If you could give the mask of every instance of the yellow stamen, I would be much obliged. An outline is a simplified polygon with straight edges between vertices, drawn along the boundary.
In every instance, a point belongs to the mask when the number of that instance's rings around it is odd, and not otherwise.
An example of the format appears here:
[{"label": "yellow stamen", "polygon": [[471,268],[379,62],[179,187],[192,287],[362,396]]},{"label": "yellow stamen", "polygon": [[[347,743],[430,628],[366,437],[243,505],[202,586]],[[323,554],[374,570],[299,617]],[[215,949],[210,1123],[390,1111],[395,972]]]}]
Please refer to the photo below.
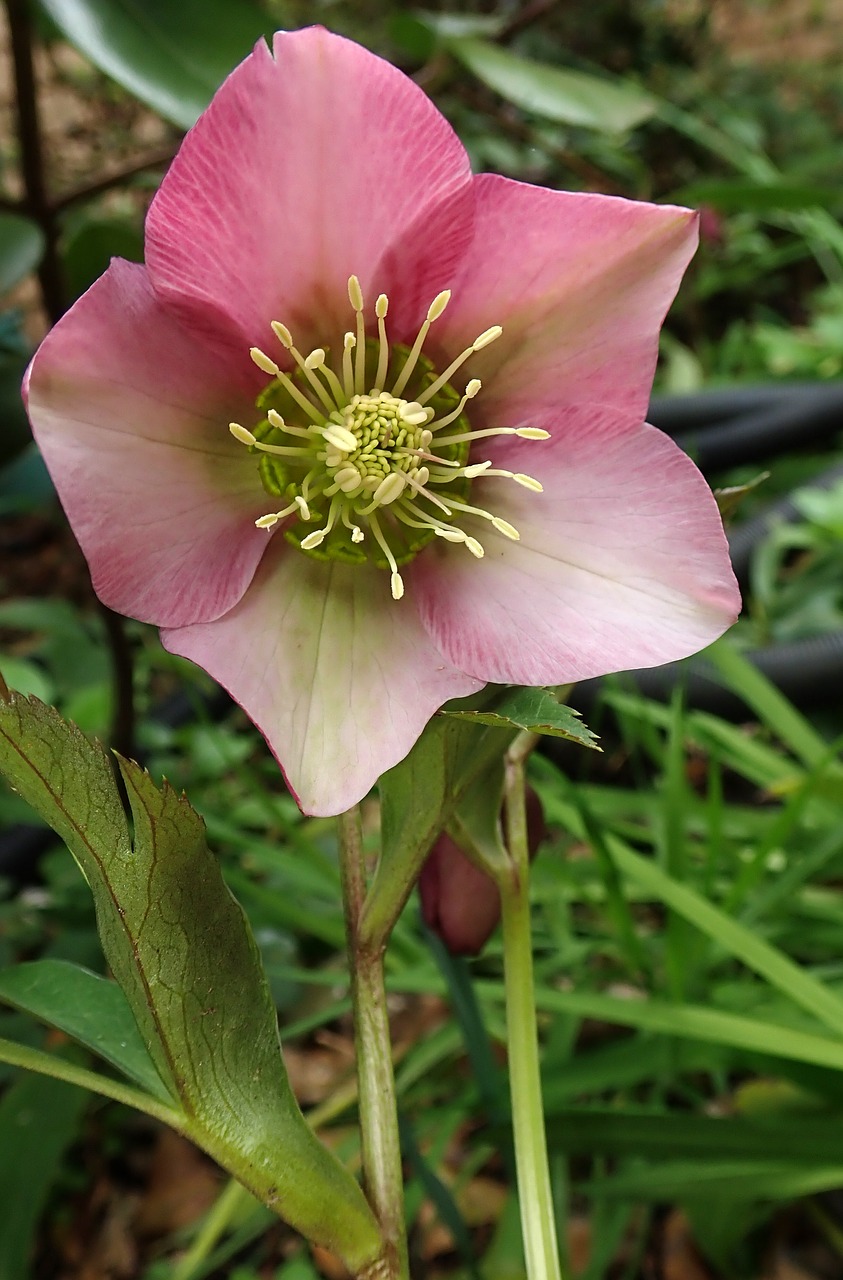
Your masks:
[{"label": "yellow stamen", "polygon": [[392,389],[392,394],[399,397],[410,377],[416,365],[428,332],[433,322],[441,316],[450,301],[451,295],[450,289],[439,293],[430,305],[425,320],[422,324],[403,368]]},{"label": "yellow stamen", "polygon": [[352,332],[346,332],[344,336],[342,365],[343,383],[346,401],[350,400],[354,393],[354,379],[352,363],[352,351],[356,344],[356,340]]},{"label": "yellow stamen", "polygon": [[364,300],[359,280],[356,275],[352,275],[348,282],[348,292],[349,300],[356,314],[356,343],[354,373],[354,389],[358,395],[364,393],[365,373],[365,357],[366,353],[365,338]]},{"label": "yellow stamen", "polygon": [[422,392],[418,398],[419,403],[423,404],[438,392],[446,383],[450,382],[453,375],[471,355],[492,343],[500,337],[503,331],[500,325],[492,327],[485,331],[473,342],[471,346],[462,352],[441,375]]},{"label": "yellow stamen", "polygon": [[384,294],[380,294],[376,301],[375,310],[378,323],[379,347],[379,356],[375,381],[375,387],[382,390],[384,387],[389,359],[389,349],[384,321],[388,311],[388,297]]},{"label": "yellow stamen", "polygon": [[377,518],[373,515],[369,519],[370,527],[386,558],[391,570],[391,592],[394,600],[400,600],[404,594],[404,584],[398,569],[396,560],[382,532]]}]

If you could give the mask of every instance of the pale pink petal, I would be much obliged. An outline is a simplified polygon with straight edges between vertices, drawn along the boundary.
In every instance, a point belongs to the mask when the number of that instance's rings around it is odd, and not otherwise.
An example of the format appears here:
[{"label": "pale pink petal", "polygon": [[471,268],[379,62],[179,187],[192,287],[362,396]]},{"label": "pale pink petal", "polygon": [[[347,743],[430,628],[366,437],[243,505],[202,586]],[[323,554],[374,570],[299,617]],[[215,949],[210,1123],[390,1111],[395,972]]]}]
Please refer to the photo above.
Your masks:
[{"label": "pale pink petal", "polygon": [[543,405],[599,404],[627,412],[632,420],[644,420],[657,356],[659,329],[697,242],[697,216],[686,209],[642,203],[602,195],[555,192],[483,174],[476,181],[475,236],[454,286],[453,300],[432,334],[444,354],[459,352],[490,326],[500,324],[504,331],[500,340],[472,357],[466,371],[484,382],[471,420],[519,423]]},{"label": "pale pink petal", "polygon": [[372,306],[379,290],[400,281],[400,297],[391,299],[395,333],[403,328],[402,314],[417,315],[450,280],[471,233],[472,182],[466,153],[450,126],[416,85],[391,65],[354,44],[319,27],[275,36],[275,61],[263,41],[229,77],[184,142],[151,207],[147,222],[147,262],[157,291],[195,317],[198,303],[232,317],[254,345],[272,343],[269,321],[283,319],[301,345],[335,342],[354,323],[347,296],[347,277],[357,274]]},{"label": "pale pink petal", "polygon": [[301,807],[307,813],[332,816],[362,799],[381,774],[405,756],[436,709],[446,700],[476,691],[484,683],[460,672],[442,659],[427,637],[410,602],[391,599],[388,573],[372,568],[317,561],[286,544],[277,534],[246,596],[228,615],[211,624],[163,632],[164,647],[193,660],[229,690],[268,740]]},{"label": "pale pink petal", "polygon": [[431,543],[405,573],[408,597],[416,603],[433,640],[448,661],[483,680],[506,683],[559,684],[619,670],[653,666],[694,653],[721,635],[736,618],[740,602],[715,501],[694,464],[665,435],[646,425],[636,427],[608,412],[563,410],[540,425],[553,430],[553,441],[498,450],[495,462],[533,475],[545,485],[541,495],[501,478],[474,481],[470,502],[505,518],[521,532],[521,542],[513,542],[479,519],[471,520],[471,531],[485,545],[486,557],[478,562],[459,545]]},{"label": "pale pink petal", "polygon": [[212,619],[231,608],[243,593],[266,546],[267,534],[254,528],[254,519],[274,506],[261,489],[254,460],[229,434],[228,421],[254,418],[253,399],[262,380],[243,352],[197,343],[163,309],[151,291],[145,268],[117,260],[48,335],[35,357],[28,376],[28,407],[34,432],[66,512],[89,563],[97,595],[113,609],[162,626]]}]

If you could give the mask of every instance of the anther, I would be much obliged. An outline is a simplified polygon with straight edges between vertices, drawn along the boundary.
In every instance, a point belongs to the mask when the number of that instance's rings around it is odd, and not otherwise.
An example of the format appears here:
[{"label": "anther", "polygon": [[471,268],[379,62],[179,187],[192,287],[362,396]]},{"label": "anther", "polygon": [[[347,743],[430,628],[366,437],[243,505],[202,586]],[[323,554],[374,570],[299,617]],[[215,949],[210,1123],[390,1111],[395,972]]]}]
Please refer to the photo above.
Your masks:
[{"label": "anther", "polygon": [[293,347],[293,340],[291,332],[288,327],[281,322],[277,321],[271,321],[271,327],[276,336],[283,346],[288,350]]},{"label": "anther", "polygon": [[363,314],[364,300],[362,291],[358,277],[351,275],[348,281],[348,292],[349,300],[356,314],[356,345],[354,365],[354,389],[358,394],[362,394],[364,390],[365,374],[365,320]]},{"label": "anther", "polygon": [[515,434],[524,439],[541,440],[545,440],[551,438],[549,432],[538,428],[525,427],[516,429]]},{"label": "anther", "polygon": [[520,533],[508,522],[499,517],[491,516],[491,522],[493,527],[510,539],[515,541],[520,540]]},{"label": "anther", "polygon": [[229,424],[229,429],[232,436],[240,442],[247,445],[252,446],[257,444],[256,436],[238,423],[233,422]]},{"label": "anther", "polygon": [[471,349],[476,352],[489,345],[496,340],[502,335],[504,329],[499,325],[495,325],[486,330],[475,339]]},{"label": "anther", "polygon": [[329,422],[322,430],[322,435],[327,442],[343,452],[350,452],[356,450],[358,446],[358,441],[355,435],[346,427]]},{"label": "anther", "polygon": [[443,290],[435,298],[428,309],[427,316],[427,320],[432,323],[441,316],[448,304],[452,296],[450,290]]},{"label": "anther", "polygon": [[406,474],[399,471],[393,471],[383,479],[373,495],[373,501],[380,505],[386,505],[393,502],[404,490],[406,483]]},{"label": "anther", "polygon": [[351,306],[357,312],[362,311],[364,304],[363,295],[358,277],[355,275],[351,275],[348,280],[348,295]]},{"label": "anther", "polygon": [[256,347],[250,348],[250,356],[255,365],[264,372],[276,378],[279,373],[279,369],[276,363],[269,358],[263,351]]},{"label": "anther", "polygon": [[375,381],[375,388],[383,389],[388,368],[389,356],[389,348],[384,320],[388,311],[388,297],[384,294],[380,294],[376,300],[375,311],[378,323],[379,349],[379,355]]}]

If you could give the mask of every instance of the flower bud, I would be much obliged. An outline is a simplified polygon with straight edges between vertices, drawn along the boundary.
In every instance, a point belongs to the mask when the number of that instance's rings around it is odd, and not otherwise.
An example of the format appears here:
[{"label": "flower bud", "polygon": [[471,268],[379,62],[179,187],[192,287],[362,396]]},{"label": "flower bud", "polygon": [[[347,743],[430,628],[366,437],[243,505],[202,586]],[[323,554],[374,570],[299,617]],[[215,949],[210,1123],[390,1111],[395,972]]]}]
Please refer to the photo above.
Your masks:
[{"label": "flower bud", "polygon": [[[423,866],[419,880],[423,919],[428,927],[440,937],[451,954],[471,956],[479,954],[493,932],[500,918],[501,908],[498,888],[490,876],[472,863],[451,836],[443,831],[436,841]],[[535,792],[529,787],[527,793],[528,846],[531,859],[546,833],[540,802]]]}]

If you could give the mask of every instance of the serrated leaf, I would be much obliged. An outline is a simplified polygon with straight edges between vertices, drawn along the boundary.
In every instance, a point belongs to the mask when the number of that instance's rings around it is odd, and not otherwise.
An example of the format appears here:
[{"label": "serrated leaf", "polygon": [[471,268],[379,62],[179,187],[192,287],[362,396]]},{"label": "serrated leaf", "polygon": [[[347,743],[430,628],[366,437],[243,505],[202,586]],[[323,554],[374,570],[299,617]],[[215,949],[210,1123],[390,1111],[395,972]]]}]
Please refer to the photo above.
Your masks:
[{"label": "serrated leaf", "polygon": [[190,128],[230,70],[249,53],[268,26],[263,12],[248,0],[104,0],[38,0],[41,6],[66,38],[98,68],[161,115],[183,128]]},{"label": "serrated leaf", "polygon": [[605,78],[542,63],[511,52],[486,40],[451,37],[445,43],[449,51],[480,80],[507,100],[523,109],[557,122],[612,133],[624,133],[654,116],[657,106],[655,99],[633,83]]},{"label": "serrated leaf", "polygon": [[108,1062],[155,1097],[171,1104],[173,1098],[163,1083],[138,1031],[137,1023],[128,1002],[117,984],[79,966],[61,960],[43,959],[0,971],[0,1000],[61,1030]]},{"label": "serrated leaf", "polygon": [[296,1105],[281,1058],[275,1010],[246,917],[224,884],[218,865],[207,847],[202,819],[166,783],[160,791],[136,764],[119,760],[134,819],[133,842],[105,752],[52,709],[1,688],[0,693],[0,768],[19,792],[68,844],[93,892],[100,935],[106,957],[133,1010],[142,1037],[164,1083],[184,1109],[184,1130],[304,1235],[337,1253],[356,1272],[381,1254],[380,1232],[358,1184],[313,1135]]},{"label": "serrated leaf", "polygon": [[594,750],[600,750],[595,734],[582,722],[576,710],[558,702],[552,690],[541,688],[515,687],[505,692],[491,707],[468,710],[443,709],[441,714],[473,723],[510,729],[514,728],[567,739]]}]

